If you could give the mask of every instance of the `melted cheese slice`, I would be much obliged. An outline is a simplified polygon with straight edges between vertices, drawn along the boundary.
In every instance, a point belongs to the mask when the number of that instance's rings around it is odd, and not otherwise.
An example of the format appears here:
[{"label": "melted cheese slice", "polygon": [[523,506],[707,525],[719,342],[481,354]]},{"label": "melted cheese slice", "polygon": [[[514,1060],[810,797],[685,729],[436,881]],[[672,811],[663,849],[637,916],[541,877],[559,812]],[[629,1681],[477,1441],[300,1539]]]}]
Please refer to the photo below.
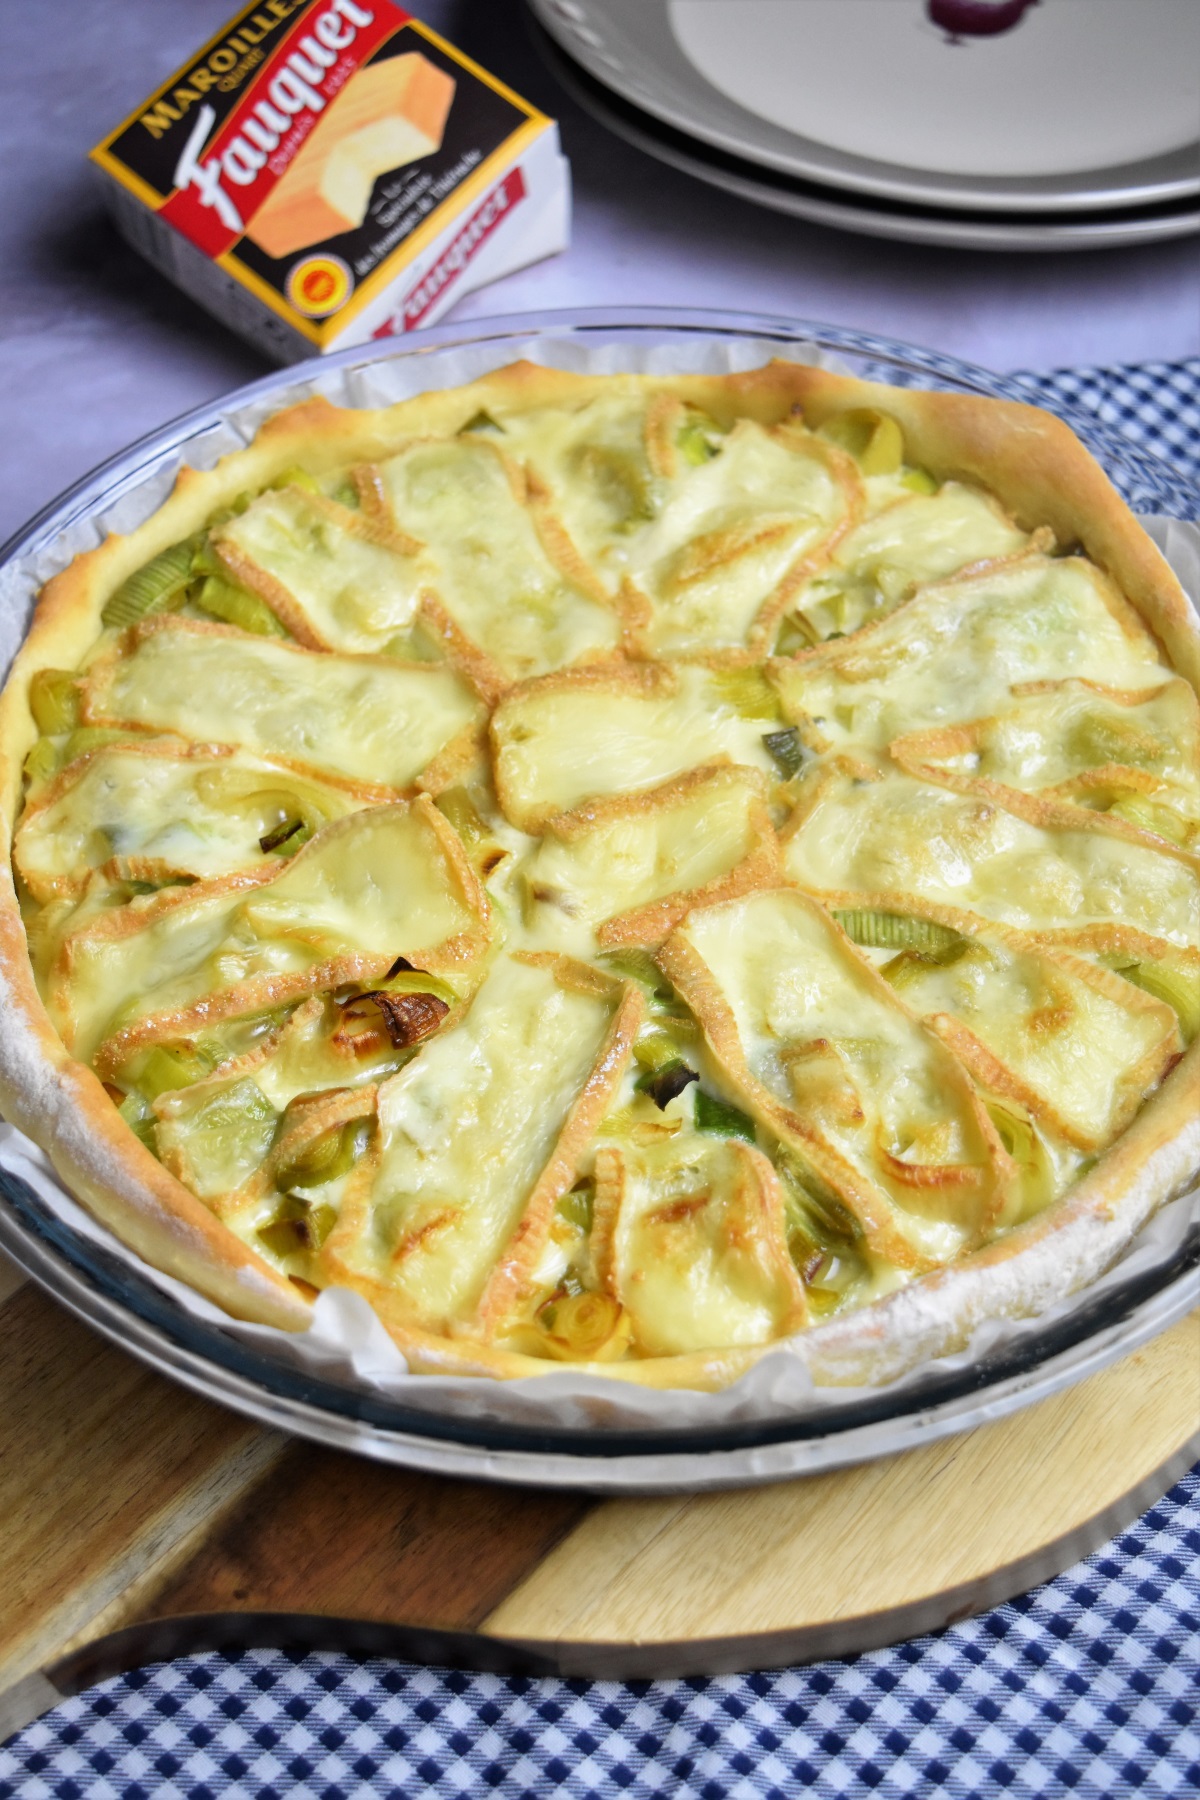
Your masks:
[{"label": "melted cheese slice", "polygon": [[596,947],[595,926],[600,944],[659,942],[703,891],[718,884],[727,889],[732,872],[755,857],[744,877],[761,879],[778,866],[773,828],[762,797],[764,785],[755,771],[725,768],[698,779],[688,777],[648,795],[560,817],[547,831],[525,869],[525,890],[533,931],[566,942],[577,937],[585,954]]},{"label": "melted cheese slice", "polygon": [[639,391],[614,391],[590,399],[580,408],[537,409],[503,418],[504,442],[511,453],[524,459],[548,491],[571,537],[591,566],[598,569],[614,593],[628,571],[629,536],[654,516],[662,502],[663,482],[651,466],[646,443],[647,401]]},{"label": "melted cheese slice", "polygon": [[989,715],[1008,699],[1014,685],[1060,677],[1063,671],[1112,686],[1143,688],[1166,674],[1157,645],[1146,628],[1095,567],[1078,559],[1057,560],[1034,554],[963,580],[924,590],[879,623],[848,639],[769,665],[787,717],[806,726],[814,741],[825,747],[882,750],[904,733]]},{"label": "melted cheese slice", "polygon": [[[461,1024],[427,1043],[416,1059],[379,1089],[380,1155],[363,1221],[348,1220],[350,1230],[327,1248],[349,1267],[383,1282],[412,1322],[439,1330],[470,1316],[480,1306],[491,1274],[537,1196],[543,1236],[556,1200],[575,1180],[574,1156],[554,1154],[591,1077],[605,1089],[619,1076],[621,1064],[595,1074],[615,1009],[611,998],[562,986],[549,969],[500,957]],[[522,1253],[532,1257],[540,1247],[532,1231]]]},{"label": "melted cheese slice", "polygon": [[806,1314],[803,1289],[787,1249],[783,1192],[767,1159],[744,1143],[687,1133],[656,1146],[637,1149],[600,1148],[596,1158],[596,1213],[592,1239],[592,1259],[604,1272],[606,1288],[630,1312],[638,1347],[647,1355],[670,1355],[725,1346],[764,1343],[802,1326]]},{"label": "melted cheese slice", "polygon": [[1178,814],[1181,822],[1200,825],[1200,710],[1194,690],[1179,677],[1132,695],[1075,680],[1041,684],[1016,696],[996,715],[939,731],[910,734],[892,744],[892,754],[905,768],[962,783],[988,782],[1101,808],[1126,796],[1149,795]]},{"label": "melted cheese slice", "polygon": [[994,1144],[966,1077],[947,1049],[900,1005],[884,981],[855,952],[822,909],[795,889],[773,889],[692,912],[668,942],[658,959],[700,1019],[717,1062],[752,1107],[782,1137],[806,1152],[859,1218],[871,1247],[894,1261],[945,1262],[978,1237],[1003,1202]]},{"label": "melted cheese slice", "polygon": [[14,856],[24,879],[38,899],[78,891],[94,869],[104,869],[116,878],[161,880],[176,876],[209,879],[267,862],[260,840],[289,821],[301,819],[311,831],[363,804],[345,791],[297,776],[293,771],[251,758],[194,749],[170,750],[122,744],[103,747],[77,760],[24,815],[15,838]]},{"label": "melted cheese slice", "polygon": [[572,413],[537,413],[506,421],[506,429],[546,486],[573,542],[614,591],[628,581],[652,602],[644,641],[656,656],[745,644],[767,599],[797,561],[812,552],[844,522],[854,500],[818,441],[797,429],[768,430],[744,418],[717,444],[716,454],[696,465],[674,447],[673,436],[686,417],[679,403],[662,408],[638,395],[613,395],[597,399]]},{"label": "melted cheese slice", "polygon": [[443,843],[448,831],[427,801],[361,811],[325,829],[273,878],[235,876],[198,890],[171,890],[146,903],[133,902],[66,936],[51,994],[52,1010],[64,1039],[79,1057],[113,1064],[156,1035],[184,1035],[207,1021],[270,1008],[314,988],[383,974],[399,954],[423,966],[468,959],[482,949],[482,897]]},{"label": "melted cheese slice", "polygon": [[552,563],[540,541],[531,516],[515,491],[506,463],[489,442],[470,437],[444,442],[418,442],[380,466],[380,475],[397,526],[426,545],[435,595],[457,627],[489,660],[507,683],[527,678],[582,660],[593,660],[614,652],[620,637],[620,616],[576,585]]},{"label": "melted cheese slice", "polygon": [[413,624],[423,584],[431,578],[427,560],[372,539],[369,524],[361,515],[293,486],[265,493],[221,528],[214,541],[236,576],[271,605],[295,634],[313,647],[356,653],[378,652]]},{"label": "melted cheese slice", "polygon": [[[310,996],[256,1047],[201,1082],[160,1095],[153,1104],[158,1154],[170,1169],[206,1200],[226,1202],[219,1208],[227,1216],[242,1209],[233,1197],[264,1170],[273,1151],[279,1152],[278,1121],[292,1102],[302,1097],[326,1116],[332,1109],[339,1118],[373,1113],[375,1084],[393,1074],[417,1052],[396,1049],[382,1032],[373,1039],[346,1036],[341,1006],[328,994]],[[262,1178],[244,1198],[250,1205],[249,1229],[257,1225],[262,1201],[272,1201],[277,1191],[272,1180]]]},{"label": "melted cheese slice", "polygon": [[[411,1057],[411,1050],[396,1050],[383,1034],[377,1034],[358,1051],[343,1029],[342,1009],[330,995],[315,995],[304,1001],[262,1048],[239,1061],[239,1073],[250,1074],[275,1109],[281,1113],[296,1096],[365,1086],[390,1076]],[[169,1095],[155,1103],[160,1115]]]},{"label": "melted cheese slice", "polygon": [[915,588],[941,580],[975,563],[1016,555],[1029,540],[987,495],[952,480],[930,495],[901,492],[855,527],[837,544],[828,564],[803,586],[792,608],[806,617],[820,638],[855,630],[871,617],[890,610]]},{"label": "melted cheese slice", "polygon": [[858,897],[909,896],[927,903],[963,909],[1031,931],[1066,933],[1097,925],[1126,925],[1181,945],[1200,945],[1200,866],[1194,858],[1159,850],[1104,829],[1066,829],[1034,825],[985,796],[965,795],[900,775],[869,782],[836,773],[784,842],[784,863],[789,873],[807,889],[846,904],[858,904]]},{"label": "melted cheese slice", "polygon": [[634,535],[627,569],[636,586],[651,599],[653,609],[645,640],[653,655],[668,655],[747,643],[764,603],[796,563],[816,550],[846,519],[851,498],[811,437],[791,432],[771,432],[745,419],[734,427],[716,457],[688,471],[655,520]]},{"label": "melted cheese slice", "polygon": [[163,1098],[155,1131],[158,1156],[176,1177],[210,1205],[235,1193],[256,1175],[268,1159],[278,1124],[278,1114],[254,1080],[247,1075],[229,1081],[201,1082]]},{"label": "melted cheese slice", "polygon": [[552,817],[601,796],[645,791],[694,768],[727,760],[778,775],[763,743],[764,721],[742,717],[722,696],[717,680],[704,668],[682,665],[671,668],[631,668],[546,679],[504,699],[492,716],[491,733],[496,787],[506,818],[525,831],[537,831]]},{"label": "melted cheese slice", "polygon": [[454,737],[483,720],[483,704],[453,672],[443,666],[316,654],[278,641],[170,618],[149,621],[135,631],[129,653],[97,666],[89,679],[86,707],[89,721],[173,730],[198,741],[229,742],[312,771],[390,789],[406,789]]},{"label": "melted cheese slice", "polygon": [[1120,1132],[1180,1046],[1174,1012],[1119,978],[1070,957],[1044,954],[1014,939],[982,930],[952,960],[941,964],[906,953],[888,965],[888,979],[905,1004],[935,1024],[985,1087],[1020,1100],[1038,1118],[1083,1150],[1098,1150]]}]

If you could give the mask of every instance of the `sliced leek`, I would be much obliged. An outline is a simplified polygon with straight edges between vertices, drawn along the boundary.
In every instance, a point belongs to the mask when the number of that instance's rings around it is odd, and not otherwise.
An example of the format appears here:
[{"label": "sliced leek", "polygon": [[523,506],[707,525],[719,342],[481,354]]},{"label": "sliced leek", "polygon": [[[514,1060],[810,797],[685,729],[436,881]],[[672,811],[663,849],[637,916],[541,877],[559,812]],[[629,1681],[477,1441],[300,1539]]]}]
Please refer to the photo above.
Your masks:
[{"label": "sliced leek", "polygon": [[708,415],[695,411],[687,416],[677,435],[676,441],[681,454],[687,463],[698,466],[710,460],[720,453],[722,431]]},{"label": "sliced leek", "polygon": [[288,487],[297,487],[314,494],[320,494],[321,490],[318,483],[312,475],[298,466],[292,466],[280,472],[269,484],[272,489],[280,489]]},{"label": "sliced leek", "polygon": [[117,1110],[121,1117],[143,1144],[153,1153],[157,1153],[155,1130],[156,1121],[150,1107],[141,1095],[135,1093],[126,1095]]},{"label": "sliced leek", "polygon": [[556,1211],[566,1222],[586,1235],[591,1232],[594,1203],[594,1183],[584,1179],[560,1198]]},{"label": "sliced leek", "polygon": [[1031,1217],[1042,1210],[1054,1198],[1055,1170],[1046,1146],[1028,1115],[1013,1102],[987,1099],[987,1110],[1006,1151],[1017,1165],[1021,1181],[1020,1220]]},{"label": "sliced leek", "polygon": [[340,1126],[335,1126],[316,1137],[278,1165],[275,1170],[276,1185],[283,1191],[316,1187],[346,1175],[364,1151],[369,1128],[364,1120],[354,1120]]},{"label": "sliced leek", "polygon": [[821,433],[854,457],[866,476],[896,473],[904,463],[904,444],[901,428],[894,418],[874,410],[865,408],[850,410],[830,418],[821,428]]},{"label": "sliced leek", "polygon": [[816,644],[821,638],[803,614],[789,614],[782,620],[773,653],[780,657],[791,656]]},{"label": "sliced leek", "polygon": [[435,800],[436,806],[457,833],[469,850],[491,838],[491,833],[464,787],[458,786],[443,791]]},{"label": "sliced leek", "polygon": [[680,1060],[680,1048],[670,1034],[662,1031],[653,1031],[637,1040],[633,1048],[634,1060],[643,1071],[653,1074]]},{"label": "sliced leek", "polygon": [[441,978],[417,969],[406,969],[397,971],[378,984],[372,991],[398,995],[417,994],[427,994],[435,996],[449,1006],[457,1003],[459,997],[452,986]]},{"label": "sliced leek", "polygon": [[170,1047],[157,1044],[147,1052],[138,1069],[136,1083],[137,1089],[151,1101],[166,1092],[188,1086],[202,1079],[211,1072],[212,1063],[203,1053],[191,1047]]},{"label": "sliced leek", "polygon": [[756,1142],[756,1128],[753,1120],[739,1108],[698,1087],[696,1091],[694,1106],[694,1122],[697,1130],[726,1137],[735,1137],[752,1144]]},{"label": "sliced leek", "polygon": [[491,432],[503,433],[504,427],[486,410],[480,409],[460,427],[458,435],[462,435],[470,433]]},{"label": "sliced leek", "polygon": [[632,454],[606,446],[593,445],[585,448],[580,455],[580,467],[585,476],[598,490],[605,503],[626,527],[656,517],[657,507],[648,470],[641,465]]},{"label": "sliced leek", "polygon": [[215,575],[208,575],[199,585],[194,596],[197,607],[214,617],[250,633],[263,636],[288,637],[289,633],[278,618],[260,597]]},{"label": "sliced leek", "polygon": [[1187,822],[1171,808],[1138,795],[1130,795],[1123,798],[1109,808],[1109,815],[1119,817],[1178,846],[1186,846],[1190,836]]},{"label": "sliced leek", "polygon": [[1187,1042],[1200,1035],[1200,969],[1179,969],[1163,963],[1143,962],[1123,967],[1118,971],[1124,978],[1153,996],[1171,1005],[1178,1015],[1182,1034]]},{"label": "sliced leek", "polygon": [[433,803],[460,836],[473,867],[487,878],[510,855],[481,816],[465,787],[446,788]]},{"label": "sliced leek", "polygon": [[541,1310],[539,1322],[544,1332],[543,1342],[536,1352],[556,1360],[585,1361],[611,1361],[625,1354],[631,1340],[631,1322],[628,1315],[616,1300],[605,1294],[586,1291],[556,1299]]},{"label": "sliced leek", "polygon": [[690,1085],[699,1080],[697,1072],[684,1062],[679,1045],[669,1032],[653,1030],[637,1040],[633,1049],[634,1060],[641,1072],[635,1082],[636,1090],[647,1095],[662,1112]]},{"label": "sliced leek", "polygon": [[775,1165],[784,1190],[789,1239],[796,1233],[801,1233],[815,1249],[826,1249],[832,1244],[845,1248],[857,1244],[862,1236],[858,1222],[832,1191],[809,1171],[801,1167],[792,1153],[782,1150],[777,1154]]},{"label": "sliced leek", "polygon": [[442,986],[425,977],[418,987],[392,991],[376,990],[356,996],[344,1003],[343,1012],[348,1020],[360,1022],[374,1014],[374,1022],[384,1030],[394,1049],[407,1049],[420,1043],[441,1028],[455,997],[445,999],[429,990],[434,986]]},{"label": "sliced leek", "polygon": [[49,738],[41,737],[35,742],[24,759],[23,771],[30,784],[35,786],[51,779],[59,768],[59,751]]},{"label": "sliced leek", "polygon": [[741,717],[749,719],[778,720],[782,718],[778,694],[758,668],[732,668],[713,672],[710,679],[713,692],[722,702],[733,707]]},{"label": "sliced leek", "polygon": [[294,817],[283,821],[259,838],[259,847],[265,855],[285,848],[288,854],[294,854],[312,833],[302,818]]},{"label": "sliced leek", "polygon": [[900,951],[909,950],[930,953],[946,951],[962,942],[961,933],[920,917],[860,909],[843,910],[834,909],[833,917],[853,942],[863,947]]},{"label": "sliced leek", "polygon": [[29,705],[39,732],[47,737],[64,734],[75,729],[80,723],[80,697],[76,678],[69,672],[51,668],[37,670],[30,683]]},{"label": "sliced leek", "polygon": [[258,1235],[265,1247],[280,1260],[319,1249],[338,1220],[336,1209],[326,1204],[311,1205],[299,1196],[288,1194],[284,1199],[275,1217],[268,1225],[259,1228]]},{"label": "sliced leek", "polygon": [[693,1083],[699,1081],[698,1073],[678,1059],[659,1070],[645,1074],[635,1084],[638,1090],[648,1096],[662,1112]]},{"label": "sliced leek", "polygon": [[763,734],[763,744],[786,779],[792,779],[798,774],[811,755],[797,728],[792,727]]},{"label": "sliced leek", "polygon": [[186,539],[164,550],[123,582],[104,606],[101,617],[105,627],[123,629],[152,614],[175,610],[184,604],[192,576],[196,539]]}]

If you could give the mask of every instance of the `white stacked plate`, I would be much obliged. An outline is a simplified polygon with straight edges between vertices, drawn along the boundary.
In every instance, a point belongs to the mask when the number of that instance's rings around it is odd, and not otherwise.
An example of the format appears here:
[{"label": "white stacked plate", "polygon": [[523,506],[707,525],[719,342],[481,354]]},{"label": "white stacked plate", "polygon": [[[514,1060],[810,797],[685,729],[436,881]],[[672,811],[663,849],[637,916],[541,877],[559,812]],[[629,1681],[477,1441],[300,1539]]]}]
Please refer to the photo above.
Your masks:
[{"label": "white stacked plate", "polygon": [[1142,244],[1200,231],[1200,0],[527,0],[549,61],[574,95],[609,127],[658,158],[751,201],[815,222],[879,236],[971,248],[1051,250]]}]

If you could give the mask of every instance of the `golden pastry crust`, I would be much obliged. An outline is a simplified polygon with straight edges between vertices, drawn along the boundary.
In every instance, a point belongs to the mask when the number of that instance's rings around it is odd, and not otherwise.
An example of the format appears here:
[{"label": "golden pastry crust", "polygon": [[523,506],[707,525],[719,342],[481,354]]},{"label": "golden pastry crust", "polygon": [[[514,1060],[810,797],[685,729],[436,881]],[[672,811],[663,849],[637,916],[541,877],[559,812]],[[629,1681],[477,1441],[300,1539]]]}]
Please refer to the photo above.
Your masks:
[{"label": "golden pastry crust", "polygon": [[[37,735],[28,694],[37,670],[79,668],[97,644],[105,600],[152,556],[201,530],[213,515],[300,467],[316,476],[353,467],[359,510],[316,495],[315,504],[348,532],[407,557],[421,547],[392,512],[379,466],[414,444],[453,436],[482,417],[517,420],[550,408],[577,412],[593,402],[649,403],[645,442],[654,479],[676,479],[680,420],[696,408],[727,431],[742,419],[784,439],[800,418],[811,431],[868,410],[900,425],[908,459],[938,479],[982,487],[1032,537],[1032,551],[1078,546],[1111,584],[1113,615],[1149,628],[1174,672],[1200,689],[1200,629],[1175,576],[1087,451],[1063,423],[1033,407],[966,396],[891,389],[784,362],[731,377],[582,377],[519,363],[467,386],[374,411],[350,412],[313,398],[267,421],[252,444],[203,474],[182,468],[170,499],[136,531],[82,555],[46,586],[0,702],[0,830],[7,853],[20,809],[23,761]],[[1058,1203],[944,1267],[892,1239],[882,1216],[867,1228],[921,1278],[861,1308],[810,1325],[797,1342],[818,1381],[889,1380],[922,1359],[961,1347],[981,1318],[1037,1312],[1101,1272],[1160,1202],[1200,1168],[1200,1040],[1183,1055],[1164,1037],[1123,1080],[1120,1133]],[[94,1072],[71,1056],[50,1021],[33,973],[8,853],[0,895],[0,980],[10,1023],[0,1055],[0,1094],[7,1116],[45,1147],[64,1181],[132,1249],[241,1317],[302,1331],[312,1312],[306,1291],[249,1247],[135,1138]],[[416,616],[488,710],[499,805],[513,825],[570,840],[601,817],[636,817],[657,804],[652,792],[532,809],[507,783],[502,732],[527,696],[551,692],[656,695],[677,688],[684,666],[731,671],[760,663],[796,591],[827,562],[863,507],[864,481],[855,461],[832,441],[808,439],[848,500],[845,516],[790,562],[755,610],[745,643],[670,655],[671,669],[647,657],[653,603],[632,576],[604,580],[580,552],[543,474],[498,451],[516,501],[527,509],[547,558],[568,583],[620,617],[619,645],[610,653],[514,685],[431,591],[421,594]],[[418,1327],[384,1282],[353,1274],[416,1371],[509,1377],[545,1373],[557,1365],[492,1341],[512,1296],[529,1280],[555,1206],[611,1101],[641,1019],[641,997],[626,986],[594,1072],[583,1089],[468,1329],[443,1334]],[[928,757],[972,743],[967,726],[910,735],[896,759],[925,780],[986,798],[1026,822],[1140,844],[1200,874],[1200,858],[1133,821],[1091,813],[1058,794],[1033,794],[936,769]],[[659,944],[696,905],[711,907],[778,886],[781,858],[769,812],[758,802],[754,853],[721,878],[626,909],[604,924],[599,949]],[[427,797],[455,788],[479,756],[480,729],[470,725],[444,746],[405,792],[428,820],[480,922],[489,906],[465,847]],[[1195,959],[1196,953],[1128,925],[1092,923],[1037,932],[1079,981],[1114,995],[1129,985],[1084,958],[1088,953]],[[724,1387],[779,1341],[573,1366],[651,1387]],[[929,1029],[963,1072],[1035,1110],[1040,1103],[964,1025],[942,1017]],[[218,551],[229,574],[266,603],[309,655],[332,650],[285,589],[228,544]],[[821,892],[824,905],[906,913],[964,934],[985,932],[972,912],[886,890]],[[301,977],[263,977],[262,1003],[384,975],[393,953],[321,964]],[[693,1005],[728,1072],[741,1054],[681,939],[662,958]],[[367,1083],[285,1139],[289,1156],[322,1131],[368,1115],[378,1089]],[[397,789],[297,763],[297,771],[344,788],[357,804],[399,804]],[[474,964],[482,957],[484,924],[423,958],[430,972]],[[979,1226],[997,1216],[1007,1156],[975,1091],[970,1103],[999,1184]],[[656,786],[681,792],[736,759],[719,755]],[[101,1047],[96,1066],[109,1076],[150,1022]],[[93,660],[82,718],[101,725],[108,717],[91,697],[105,670]],[[781,1121],[748,1079],[732,1085],[776,1129]],[[140,914],[195,902],[196,886],[164,894]],[[622,1179],[602,1148],[597,1189],[609,1197]],[[812,781],[782,838],[796,832],[820,795]],[[721,559],[711,543],[686,566],[695,580]],[[269,881],[270,873],[220,878],[231,893]],[[71,939],[66,940],[57,979],[68,1007]],[[1162,1019],[1164,1002],[1140,992],[1132,1007]],[[118,933],[129,924],[111,916],[81,930]],[[804,652],[816,662],[838,662],[842,645]],[[185,627],[207,637],[239,634],[192,620]],[[854,1191],[857,1175],[841,1169],[842,1191]],[[36,804],[64,790],[66,774]],[[163,629],[149,620],[134,635]]]}]

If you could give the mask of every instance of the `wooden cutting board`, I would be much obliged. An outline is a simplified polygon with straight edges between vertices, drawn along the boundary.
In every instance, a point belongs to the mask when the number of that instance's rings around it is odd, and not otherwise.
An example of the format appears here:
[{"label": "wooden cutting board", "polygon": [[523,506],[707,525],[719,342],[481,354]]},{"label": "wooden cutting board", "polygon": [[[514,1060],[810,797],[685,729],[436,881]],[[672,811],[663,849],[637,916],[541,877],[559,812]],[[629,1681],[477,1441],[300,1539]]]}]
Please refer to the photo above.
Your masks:
[{"label": "wooden cutting board", "polygon": [[266,1431],[170,1383],[106,1342],[0,1261],[0,1714],[0,1739],[71,1693],[123,1668],[206,1647],[254,1644],[308,1645],[528,1672],[637,1677],[729,1671],[842,1655],[942,1627],[1056,1574],[1134,1518],[1200,1456],[1200,1311],[1103,1373],[1008,1419],[863,1467],[733,1493],[606,1500],[397,1471]]}]

